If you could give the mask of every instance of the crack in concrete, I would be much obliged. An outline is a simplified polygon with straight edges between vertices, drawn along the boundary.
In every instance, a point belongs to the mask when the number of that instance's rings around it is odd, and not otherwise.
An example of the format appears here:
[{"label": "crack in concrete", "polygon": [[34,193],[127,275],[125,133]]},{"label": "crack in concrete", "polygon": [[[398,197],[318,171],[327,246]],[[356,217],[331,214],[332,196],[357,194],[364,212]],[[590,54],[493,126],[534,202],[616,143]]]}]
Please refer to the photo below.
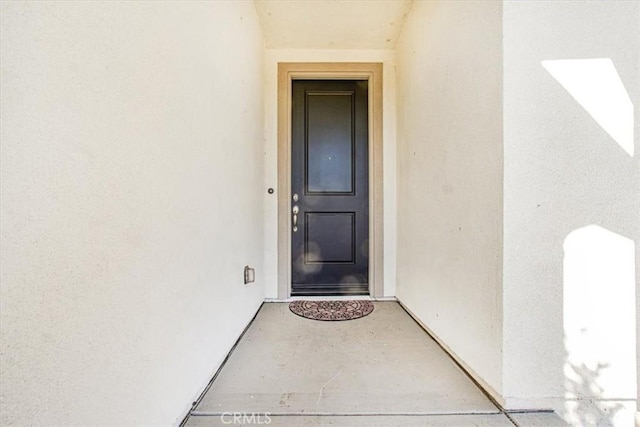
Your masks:
[{"label": "crack in concrete", "polygon": [[334,380],[342,373],[343,369],[343,367],[342,366],[336,375],[335,375],[322,386],[320,390],[318,399],[316,403],[316,405],[317,407],[319,403],[322,398],[323,391],[326,386]]}]

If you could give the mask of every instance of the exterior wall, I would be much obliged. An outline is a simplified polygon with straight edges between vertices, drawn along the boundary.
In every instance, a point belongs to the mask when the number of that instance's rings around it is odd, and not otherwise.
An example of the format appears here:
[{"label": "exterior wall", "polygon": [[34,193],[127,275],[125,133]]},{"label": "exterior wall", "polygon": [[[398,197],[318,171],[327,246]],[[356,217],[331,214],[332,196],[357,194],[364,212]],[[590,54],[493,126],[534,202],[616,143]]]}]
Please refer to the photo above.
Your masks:
[{"label": "exterior wall", "polygon": [[397,296],[499,399],[502,389],[502,182],[503,160],[502,131],[502,2],[473,2],[415,2],[397,46],[398,164],[398,264]]},{"label": "exterior wall", "polygon": [[384,296],[394,296],[396,272],[395,262],[396,244],[396,200],[395,87],[395,68],[393,50],[307,50],[267,49],[265,55],[265,144],[264,149],[265,161],[264,212],[265,252],[264,256],[266,297],[274,299],[278,297],[277,264],[278,249],[277,240],[277,194],[267,194],[267,188],[277,188],[277,84],[278,80],[277,69],[279,62],[383,62],[383,191],[384,207],[383,211],[384,255]]},{"label": "exterior wall", "polygon": [[640,3],[617,1],[533,2],[511,1],[504,3],[504,322],[504,394],[508,408],[553,407],[574,423],[606,425],[631,425],[635,403],[617,399],[636,399],[636,308],[638,257],[637,243],[640,236],[640,165],[638,161],[638,107],[640,99]]},{"label": "exterior wall", "polygon": [[[277,298],[277,197],[265,191],[277,187],[277,62],[384,62],[384,169],[385,295],[396,296],[510,409],[552,407],[573,422],[628,425],[636,406],[638,383],[638,311],[640,176],[638,131],[640,88],[640,5],[636,2],[611,1],[535,2],[416,2],[395,50],[263,50],[259,25],[251,2],[3,2],[1,19],[0,178],[1,289],[0,424],[171,424],[180,419],[265,297]],[[557,76],[557,60],[609,59],[632,104],[632,143],[624,142],[625,120],[596,121],[583,96]],[[242,266],[257,267],[257,284],[242,286]],[[582,338],[573,336],[576,326],[588,325]]]},{"label": "exterior wall", "polygon": [[[259,25],[252,2],[2,2],[1,41],[1,310],[1,425],[167,425],[178,422],[202,389],[263,300],[262,206],[263,160],[263,46]],[[257,267],[257,284],[243,286],[242,271],[245,263]]]}]

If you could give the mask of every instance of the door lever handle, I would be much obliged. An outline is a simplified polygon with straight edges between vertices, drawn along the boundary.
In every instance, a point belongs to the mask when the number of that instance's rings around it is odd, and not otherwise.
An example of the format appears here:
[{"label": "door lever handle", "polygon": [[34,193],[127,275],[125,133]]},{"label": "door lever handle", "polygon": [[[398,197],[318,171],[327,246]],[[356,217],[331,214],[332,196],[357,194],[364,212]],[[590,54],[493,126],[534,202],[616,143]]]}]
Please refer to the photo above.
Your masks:
[{"label": "door lever handle", "polygon": [[297,232],[297,222],[298,218],[297,214],[299,213],[299,207],[296,205],[294,205],[292,210],[293,216],[293,232]]}]

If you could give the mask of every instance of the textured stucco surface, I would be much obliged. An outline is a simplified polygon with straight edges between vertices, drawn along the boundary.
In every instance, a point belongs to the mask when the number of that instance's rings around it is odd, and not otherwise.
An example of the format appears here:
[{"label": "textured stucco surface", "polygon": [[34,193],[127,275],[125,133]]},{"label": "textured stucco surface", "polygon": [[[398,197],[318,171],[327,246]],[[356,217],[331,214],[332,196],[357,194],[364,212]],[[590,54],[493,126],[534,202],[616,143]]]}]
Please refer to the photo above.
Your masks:
[{"label": "textured stucco surface", "polygon": [[[602,359],[603,365],[567,365],[567,355],[577,350],[565,347],[571,342],[563,329],[576,311],[586,312],[599,323],[608,322],[608,336],[623,340],[635,338],[619,335],[628,325],[616,325],[613,320],[631,298],[637,298],[638,242],[640,231],[640,166],[638,160],[638,111],[640,103],[640,4],[636,2],[575,1],[571,2],[506,2],[504,9],[504,151],[505,155],[504,222],[504,391],[508,407],[553,407],[564,412],[563,398],[574,394],[583,399],[579,409],[602,425],[620,422],[630,426],[633,410],[623,422],[610,411],[617,399],[634,399],[626,392],[615,395],[599,390],[600,372],[610,361]],[[574,96],[544,68],[543,61],[598,59],[610,59],[635,108],[635,157],[624,150],[596,121]],[[579,300],[566,300],[569,277],[575,277],[575,272],[566,270],[567,262],[576,259],[568,251],[568,237],[578,230],[603,230],[636,242],[636,278],[618,304],[606,305],[604,300],[588,300],[586,282]],[[619,273],[612,270],[610,278],[597,285],[609,295],[619,295],[622,284],[613,279]],[[586,92],[602,86],[607,82],[593,81],[583,87]],[[611,114],[622,114],[621,106],[606,104]],[[579,369],[581,377],[572,379],[564,374]],[[583,265],[575,267],[585,272],[594,265]],[[608,344],[592,342],[596,349]],[[610,402],[598,402],[605,397]]]},{"label": "textured stucco surface", "polygon": [[[264,297],[277,296],[277,198],[265,192],[276,183],[276,90],[278,61],[360,61],[384,63],[384,171],[385,295],[397,295],[508,408],[554,408],[573,421],[580,416],[602,423],[628,423],[636,405],[632,395],[597,394],[598,380],[567,384],[564,326],[572,302],[565,300],[566,265],[580,259],[567,252],[567,238],[596,228],[615,241],[635,242],[636,345],[640,345],[638,282],[640,275],[640,143],[640,4],[630,1],[527,2],[416,1],[395,50],[264,49],[259,22],[251,1],[95,2],[1,2],[0,25],[0,333],[0,424],[171,424],[177,421],[210,377]],[[635,157],[620,147],[542,65],[543,60],[610,59],[635,107]],[[242,286],[242,266],[257,267],[257,284]],[[597,319],[610,319],[597,302],[589,308]],[[567,391],[577,400],[564,404]]]},{"label": "textured stucco surface", "polygon": [[502,292],[501,288],[502,256],[502,47],[501,43],[502,7],[500,2],[415,2],[397,46],[398,164],[398,214],[397,297],[425,324],[488,386],[500,394],[502,378]]},{"label": "textured stucco surface", "polygon": [[337,49],[344,50],[371,49],[392,49],[396,42],[404,21],[411,8],[413,0],[355,0],[323,1],[257,0],[255,4],[263,30],[266,47],[270,49]]},{"label": "textured stucco surface", "polygon": [[[168,425],[178,421],[201,390],[262,301],[262,135],[262,39],[255,10],[251,2],[1,2],[1,265],[1,425],[84,425]],[[241,272],[246,263],[257,268],[257,284],[244,287]]]}]

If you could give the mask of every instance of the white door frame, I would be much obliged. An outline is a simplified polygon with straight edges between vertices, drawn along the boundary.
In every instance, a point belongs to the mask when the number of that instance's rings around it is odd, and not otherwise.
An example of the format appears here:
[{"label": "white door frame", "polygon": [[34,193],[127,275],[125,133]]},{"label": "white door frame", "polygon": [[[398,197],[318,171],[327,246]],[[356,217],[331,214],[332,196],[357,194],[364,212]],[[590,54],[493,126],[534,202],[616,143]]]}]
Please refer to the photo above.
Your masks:
[{"label": "white door frame", "polygon": [[369,199],[369,292],[371,297],[382,297],[384,293],[383,280],[383,166],[382,113],[382,63],[278,63],[278,299],[288,299],[291,295],[291,118],[291,89],[293,80],[315,79],[320,80],[367,80],[369,84],[369,133],[368,137],[369,183],[370,194]]}]

